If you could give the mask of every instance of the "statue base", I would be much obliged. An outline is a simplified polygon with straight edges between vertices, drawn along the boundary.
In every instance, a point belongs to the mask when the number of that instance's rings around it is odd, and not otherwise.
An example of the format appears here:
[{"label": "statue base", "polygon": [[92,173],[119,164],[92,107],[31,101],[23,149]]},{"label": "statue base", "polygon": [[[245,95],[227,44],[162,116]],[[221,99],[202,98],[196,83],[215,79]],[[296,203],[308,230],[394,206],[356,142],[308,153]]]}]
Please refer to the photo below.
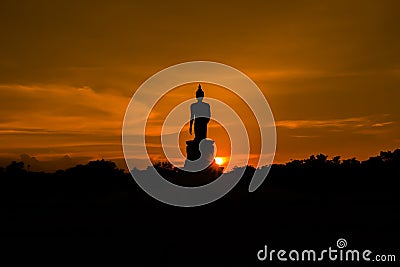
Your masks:
[{"label": "statue base", "polygon": [[210,139],[204,139],[199,141],[195,139],[196,140],[192,140],[186,141],[187,147],[186,145],[187,158],[184,165],[184,170],[192,172],[200,171],[210,166],[214,161],[214,141]]}]

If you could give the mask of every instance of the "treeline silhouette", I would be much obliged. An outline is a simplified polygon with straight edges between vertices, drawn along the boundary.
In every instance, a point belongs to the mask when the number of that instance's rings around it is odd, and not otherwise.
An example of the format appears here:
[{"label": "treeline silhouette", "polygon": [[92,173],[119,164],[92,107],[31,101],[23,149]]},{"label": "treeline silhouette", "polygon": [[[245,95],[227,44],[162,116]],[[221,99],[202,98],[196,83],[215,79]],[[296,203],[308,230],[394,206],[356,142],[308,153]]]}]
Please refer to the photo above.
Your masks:
[{"label": "treeline silhouette", "polygon": [[[311,155],[308,159],[298,160],[293,160],[285,164],[274,164],[264,186],[281,186],[302,189],[318,188],[320,190],[353,190],[359,188],[367,188],[391,190],[399,183],[400,171],[400,148],[393,151],[380,152],[380,155],[361,161],[354,158],[342,160],[340,156],[329,159],[325,154]],[[13,191],[20,191],[27,187],[31,191],[48,189],[61,190],[71,193],[75,191],[88,192],[95,192],[103,194],[109,193],[116,189],[132,186],[131,176],[122,169],[117,168],[115,162],[103,160],[90,161],[87,165],[80,165],[64,170],[59,170],[54,173],[36,172],[29,171],[29,165],[25,166],[24,162],[13,161],[7,167],[0,167],[1,187],[7,193],[14,196]],[[218,178],[222,174],[223,168],[214,163],[203,172],[193,173],[182,171],[166,161],[160,161],[153,165],[160,174],[169,181],[178,183],[186,183],[190,186],[206,183]],[[243,168],[247,168],[245,174],[241,180],[241,185],[247,185],[255,169],[252,165],[244,167],[235,167],[233,171]]]},{"label": "treeline silhouette", "polygon": [[[0,206],[3,216],[0,233],[4,236],[27,235],[105,236],[133,236],[135,249],[144,253],[151,253],[155,241],[167,246],[164,252],[171,262],[200,256],[191,247],[201,250],[201,257],[221,257],[216,251],[233,253],[246,263],[255,260],[255,253],[267,242],[272,245],[288,248],[307,246],[332,246],[339,237],[347,238],[353,247],[386,248],[398,247],[399,222],[398,215],[400,167],[400,149],[387,151],[361,162],[354,158],[342,160],[339,156],[331,159],[321,154],[302,160],[293,160],[285,164],[274,164],[267,178],[258,190],[248,194],[248,186],[255,168],[247,165],[244,175],[236,187],[220,200],[205,206],[191,209],[172,207],[151,198],[135,183],[130,174],[118,168],[114,162],[103,160],[92,161],[87,164],[51,173],[33,172],[22,162],[14,162],[0,169]],[[212,179],[205,175],[187,176],[167,162],[160,162],[154,165],[158,171],[170,181],[189,186],[211,181],[220,175],[222,169],[214,169]],[[184,179],[205,179],[197,183],[185,182]],[[159,259],[152,258],[157,264]]]},{"label": "treeline silhouette", "polygon": [[[220,177],[223,172],[224,167],[217,165],[214,160],[207,168],[200,171],[194,172],[190,172],[179,168],[167,161],[154,162],[153,166],[162,177],[167,180],[177,185],[189,187],[195,187],[204,185],[210,183]],[[138,174],[139,176],[141,171],[135,170],[131,172],[135,176],[135,172],[139,172]]]}]

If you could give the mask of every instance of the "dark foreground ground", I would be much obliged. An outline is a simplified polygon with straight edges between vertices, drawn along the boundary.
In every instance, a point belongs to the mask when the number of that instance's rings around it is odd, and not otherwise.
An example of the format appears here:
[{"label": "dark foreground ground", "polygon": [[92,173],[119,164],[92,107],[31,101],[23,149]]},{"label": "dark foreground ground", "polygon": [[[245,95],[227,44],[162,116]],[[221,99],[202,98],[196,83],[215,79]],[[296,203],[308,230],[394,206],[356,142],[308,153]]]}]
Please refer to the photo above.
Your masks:
[{"label": "dark foreground ground", "polygon": [[15,162],[1,170],[0,202],[0,231],[2,247],[0,254],[2,259],[9,258],[15,263],[21,260],[35,262],[49,261],[55,265],[65,261],[82,264],[111,259],[115,266],[120,259],[130,266],[166,266],[173,265],[227,266],[234,263],[240,266],[282,265],[282,262],[258,262],[256,253],[266,245],[274,250],[311,249],[318,250],[336,248],[336,241],[340,238],[347,239],[347,249],[371,250],[375,254],[396,254],[397,265],[400,259],[399,224],[400,149],[394,152],[385,152],[364,162],[353,160],[328,159],[323,155],[272,167],[271,172],[261,187],[253,193],[246,192],[254,168],[248,167],[244,176],[237,186],[223,198],[209,205],[193,208],[181,208],[166,205],[155,200],[139,188],[129,174],[117,169],[114,163],[107,161],[98,161],[51,174],[27,172],[21,164]]}]

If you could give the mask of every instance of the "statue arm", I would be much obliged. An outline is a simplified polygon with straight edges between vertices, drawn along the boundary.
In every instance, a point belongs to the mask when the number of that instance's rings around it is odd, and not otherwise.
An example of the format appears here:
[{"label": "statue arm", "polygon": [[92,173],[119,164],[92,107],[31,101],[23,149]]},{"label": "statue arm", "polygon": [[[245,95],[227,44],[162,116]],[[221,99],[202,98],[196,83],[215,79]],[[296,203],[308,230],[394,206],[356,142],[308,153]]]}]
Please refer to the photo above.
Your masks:
[{"label": "statue arm", "polygon": [[190,120],[190,125],[189,132],[192,136],[192,127],[194,120],[194,115],[193,108],[191,105],[190,109],[191,113]]}]

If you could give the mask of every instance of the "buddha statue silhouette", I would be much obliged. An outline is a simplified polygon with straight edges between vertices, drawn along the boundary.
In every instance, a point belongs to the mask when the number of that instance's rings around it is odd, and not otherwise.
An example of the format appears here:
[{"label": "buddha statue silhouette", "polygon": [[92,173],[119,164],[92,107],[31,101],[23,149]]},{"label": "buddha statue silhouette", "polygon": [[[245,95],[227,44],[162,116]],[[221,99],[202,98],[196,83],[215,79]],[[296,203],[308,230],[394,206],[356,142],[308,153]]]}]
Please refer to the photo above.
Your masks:
[{"label": "buddha statue silhouette", "polygon": [[190,123],[189,132],[192,136],[193,130],[193,124],[194,126],[194,140],[186,141],[187,147],[186,146],[187,157],[184,168],[191,171],[197,171],[205,168],[211,164],[214,160],[214,141],[210,139],[207,139],[207,127],[211,116],[210,105],[203,101],[204,96],[204,92],[199,84],[196,92],[196,96],[197,102],[191,104],[190,109]]},{"label": "buddha statue silhouette", "polygon": [[190,119],[190,125],[189,132],[192,136],[192,126],[194,121],[194,128],[195,140],[199,142],[207,137],[207,124],[209,123],[211,115],[210,108],[210,104],[203,102],[204,95],[204,91],[202,89],[200,83],[196,92],[196,96],[197,102],[192,104],[190,107],[191,116]]}]

